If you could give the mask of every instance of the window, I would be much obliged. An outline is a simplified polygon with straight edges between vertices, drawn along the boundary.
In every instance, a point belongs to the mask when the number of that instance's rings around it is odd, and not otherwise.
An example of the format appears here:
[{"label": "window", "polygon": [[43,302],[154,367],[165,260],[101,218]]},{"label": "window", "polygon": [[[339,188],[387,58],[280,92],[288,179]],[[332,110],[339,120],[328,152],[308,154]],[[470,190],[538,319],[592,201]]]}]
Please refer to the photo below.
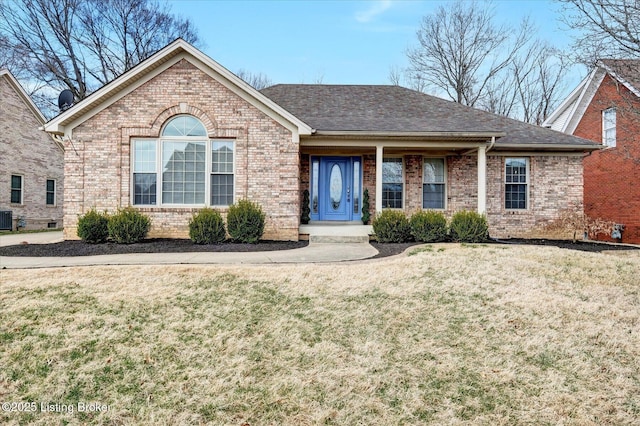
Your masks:
[{"label": "window", "polygon": [[182,115],[173,119],[166,124],[159,140],[151,139],[133,140],[132,177],[133,205],[207,205],[224,206],[233,204],[234,194],[234,153],[235,143],[231,140],[208,140],[204,125],[192,116]]},{"label": "window", "polygon": [[505,162],[505,209],[527,209],[528,195],[528,160],[525,158],[507,158]]},{"label": "window", "polygon": [[445,209],[445,160],[442,158],[425,158],[423,162],[423,208],[428,209]]},{"label": "window", "polygon": [[383,158],[383,185],[382,204],[383,208],[403,208],[403,162],[402,158]]},{"label": "window", "polygon": [[222,206],[233,204],[234,188],[234,144],[230,141],[219,140],[217,141],[212,141],[212,156],[211,179],[211,205]]},{"label": "window", "polygon": [[51,206],[55,206],[56,202],[56,196],[55,198],[56,188],[56,181],[51,179],[47,179],[46,182],[46,205]]},{"label": "window", "polygon": [[133,143],[134,162],[133,171],[133,205],[156,205],[156,191],[157,183],[156,160],[156,150],[157,142],[154,140],[138,140]]},{"label": "window", "polygon": [[23,196],[23,177],[18,175],[11,175],[11,191],[10,202],[13,204],[22,204]]},{"label": "window", "polygon": [[192,142],[162,141],[162,204],[205,204],[205,192],[206,142]]},{"label": "window", "polygon": [[609,108],[602,112],[603,134],[602,139],[604,146],[615,147],[616,145],[616,108]]}]

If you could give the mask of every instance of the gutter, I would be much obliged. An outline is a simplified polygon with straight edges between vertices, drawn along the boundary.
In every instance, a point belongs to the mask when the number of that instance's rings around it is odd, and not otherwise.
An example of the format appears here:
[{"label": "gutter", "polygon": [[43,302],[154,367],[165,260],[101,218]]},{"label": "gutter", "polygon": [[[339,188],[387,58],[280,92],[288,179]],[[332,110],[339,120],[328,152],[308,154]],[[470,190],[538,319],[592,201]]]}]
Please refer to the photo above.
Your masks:
[{"label": "gutter", "polygon": [[482,139],[493,138],[506,136],[506,132],[424,132],[416,131],[412,132],[394,131],[383,131],[349,130],[345,131],[329,130],[315,130],[313,136],[323,136],[362,137],[366,138],[379,137],[392,137],[401,138],[405,137],[426,138],[469,138]]},{"label": "gutter", "polygon": [[556,151],[595,151],[603,149],[603,146],[598,144],[588,145],[559,144],[500,144],[497,149],[524,150],[522,151],[531,150]]}]

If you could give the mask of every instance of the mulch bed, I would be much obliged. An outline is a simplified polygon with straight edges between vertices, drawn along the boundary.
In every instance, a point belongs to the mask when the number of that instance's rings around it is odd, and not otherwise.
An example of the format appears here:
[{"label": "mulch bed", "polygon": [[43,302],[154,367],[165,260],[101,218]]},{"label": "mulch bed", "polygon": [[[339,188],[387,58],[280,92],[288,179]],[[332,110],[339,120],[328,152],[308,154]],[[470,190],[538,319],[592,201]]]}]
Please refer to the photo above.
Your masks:
[{"label": "mulch bed", "polygon": [[569,249],[590,252],[599,253],[604,251],[627,250],[636,250],[640,249],[640,246],[633,246],[617,244],[611,244],[604,242],[581,241],[561,240],[533,239],[507,239],[505,240],[492,240],[492,242],[503,244],[525,244],[530,245],[553,246],[565,249]]},{"label": "mulch bed", "polygon": [[[23,244],[11,246],[0,247],[0,256],[31,257],[59,257],[104,255],[113,254],[205,252],[247,252],[289,250],[308,246],[308,241],[261,241],[256,244],[242,244],[229,242],[213,245],[197,245],[187,239],[148,239],[136,244],[117,244],[113,243],[97,244],[90,244],[80,241],[66,241],[48,244]],[[486,244],[522,244],[552,246],[568,249],[592,252],[600,252],[610,250],[636,250],[640,247],[581,241],[576,241],[533,239],[511,239],[507,240],[492,240]],[[380,258],[400,254],[408,248],[420,244],[415,242],[405,243],[383,243],[371,242],[372,246],[380,253],[373,258]]]},{"label": "mulch bed", "polygon": [[72,240],[47,244],[24,244],[0,247],[0,256],[33,257],[62,257],[104,255],[115,254],[158,253],[207,252],[250,252],[288,250],[304,247],[308,245],[308,241],[261,241],[256,244],[246,244],[226,242],[221,244],[203,245],[198,245],[187,239],[160,239],[148,239],[132,244],[123,244],[109,243],[99,244],[89,244],[82,241]]}]

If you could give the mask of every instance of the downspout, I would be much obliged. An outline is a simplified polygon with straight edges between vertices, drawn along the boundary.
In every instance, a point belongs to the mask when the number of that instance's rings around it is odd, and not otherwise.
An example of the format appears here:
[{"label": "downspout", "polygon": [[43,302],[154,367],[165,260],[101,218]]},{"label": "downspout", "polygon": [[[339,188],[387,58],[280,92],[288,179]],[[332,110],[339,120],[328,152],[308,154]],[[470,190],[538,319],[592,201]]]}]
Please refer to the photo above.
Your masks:
[{"label": "downspout", "polygon": [[494,146],[496,141],[496,137],[494,136],[491,137],[491,142],[489,146],[486,150],[486,153],[490,151]]}]

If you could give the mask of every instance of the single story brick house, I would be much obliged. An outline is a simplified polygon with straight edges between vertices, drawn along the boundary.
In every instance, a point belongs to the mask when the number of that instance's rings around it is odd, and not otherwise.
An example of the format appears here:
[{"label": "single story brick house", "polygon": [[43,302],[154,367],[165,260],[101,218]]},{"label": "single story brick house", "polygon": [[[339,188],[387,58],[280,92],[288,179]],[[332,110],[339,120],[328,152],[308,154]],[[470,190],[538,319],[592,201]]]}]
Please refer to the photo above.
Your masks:
[{"label": "single story brick house", "polygon": [[15,77],[6,69],[0,69],[0,230],[33,230],[63,228],[63,163],[64,155],[63,148],[48,134],[41,129],[46,120],[41,112]]},{"label": "single story brick house", "polygon": [[258,91],[180,38],[46,124],[45,130],[63,138],[65,147],[65,238],[76,238],[77,217],[92,208],[111,211],[130,204],[152,218],[151,236],[186,237],[191,214],[206,205],[225,211],[230,204],[244,198],[260,203],[267,216],[264,239],[298,240],[303,191],[310,190],[311,221],[340,224],[360,221],[363,192],[368,189],[372,214],[389,207],[410,213],[422,209],[437,209],[449,215],[458,210],[476,210],[487,215],[492,237],[519,237],[537,234],[564,209],[583,206],[582,157],[599,146],[594,142],[505,118],[396,86],[348,85],[278,85]]}]

